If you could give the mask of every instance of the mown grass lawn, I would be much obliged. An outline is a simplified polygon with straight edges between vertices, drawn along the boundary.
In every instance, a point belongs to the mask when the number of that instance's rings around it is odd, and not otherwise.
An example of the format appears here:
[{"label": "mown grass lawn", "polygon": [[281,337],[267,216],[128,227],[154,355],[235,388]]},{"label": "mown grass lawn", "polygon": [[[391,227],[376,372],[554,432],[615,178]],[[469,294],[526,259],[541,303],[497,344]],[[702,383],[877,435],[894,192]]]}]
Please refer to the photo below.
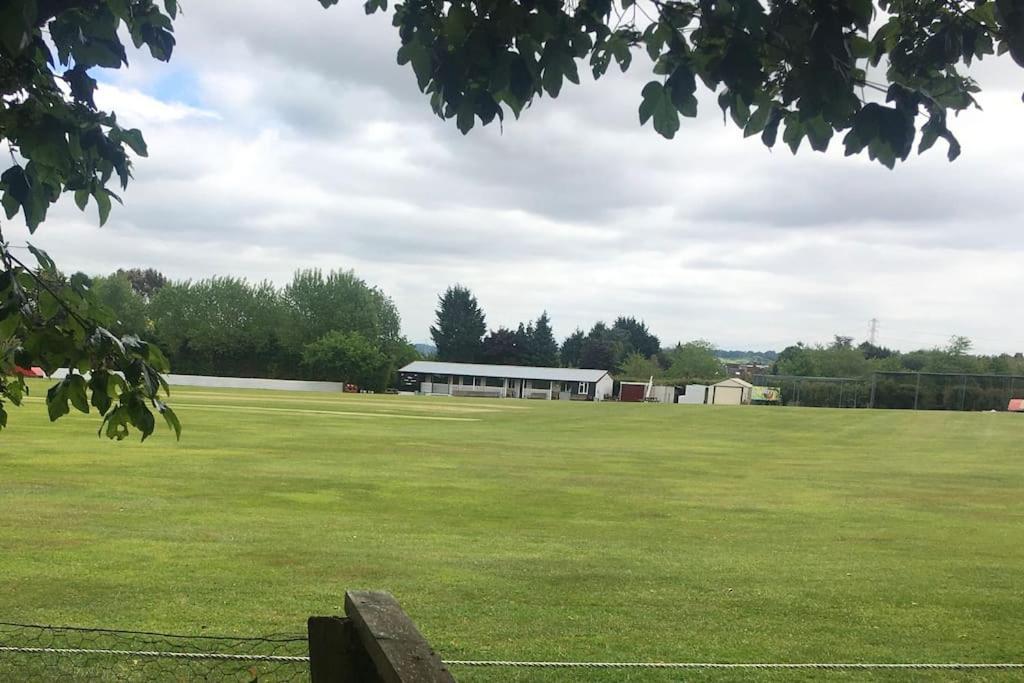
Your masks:
[{"label": "mown grass lawn", "polygon": [[[347,587],[392,591],[445,659],[737,661],[1024,661],[1024,415],[571,403],[176,389],[172,398],[186,429],[179,444],[164,430],[144,444],[97,439],[98,418],[74,415],[50,426],[39,398],[12,412],[11,427],[0,435],[0,620],[196,633],[253,634],[302,631],[308,614],[339,613]],[[460,680],[584,680],[595,673],[455,669]],[[619,672],[604,673],[602,680],[752,680],[752,673]],[[1019,674],[946,674],[926,680],[1015,680]],[[828,674],[829,680],[906,680],[908,674]],[[792,671],[755,680],[794,680]]]}]

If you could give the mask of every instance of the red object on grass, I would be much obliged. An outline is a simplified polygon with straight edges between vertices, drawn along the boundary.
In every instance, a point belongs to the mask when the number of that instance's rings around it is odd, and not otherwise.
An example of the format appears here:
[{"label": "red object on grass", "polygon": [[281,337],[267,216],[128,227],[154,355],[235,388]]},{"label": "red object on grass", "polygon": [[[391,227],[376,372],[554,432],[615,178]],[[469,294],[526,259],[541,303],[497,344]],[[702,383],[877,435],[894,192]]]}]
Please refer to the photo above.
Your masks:
[{"label": "red object on grass", "polygon": [[34,366],[28,369],[19,366],[15,366],[15,374],[27,377],[44,378],[46,375],[40,367]]},{"label": "red object on grass", "polygon": [[1020,398],[1015,398],[1010,400],[1008,406],[1007,410],[1011,412],[1024,412],[1024,399]]}]

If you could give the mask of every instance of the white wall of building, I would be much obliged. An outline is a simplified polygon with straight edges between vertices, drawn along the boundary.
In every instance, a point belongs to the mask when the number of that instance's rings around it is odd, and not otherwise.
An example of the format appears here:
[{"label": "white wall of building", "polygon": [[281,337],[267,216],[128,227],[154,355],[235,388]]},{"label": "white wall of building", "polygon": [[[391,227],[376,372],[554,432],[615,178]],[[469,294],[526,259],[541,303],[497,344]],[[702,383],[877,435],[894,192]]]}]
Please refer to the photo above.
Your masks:
[{"label": "white wall of building", "polygon": [[686,386],[684,394],[680,395],[676,401],[680,404],[705,404],[709,396],[709,385],[691,384]]}]

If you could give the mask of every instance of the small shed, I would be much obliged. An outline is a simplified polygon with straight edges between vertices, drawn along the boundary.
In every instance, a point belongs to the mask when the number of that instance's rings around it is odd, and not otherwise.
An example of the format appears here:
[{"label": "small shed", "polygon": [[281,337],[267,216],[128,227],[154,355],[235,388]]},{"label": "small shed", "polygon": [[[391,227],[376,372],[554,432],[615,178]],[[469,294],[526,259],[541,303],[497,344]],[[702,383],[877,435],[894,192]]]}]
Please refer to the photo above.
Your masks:
[{"label": "small shed", "polygon": [[708,403],[719,405],[741,405],[750,403],[753,385],[739,378],[730,378],[711,386]]},{"label": "small shed", "polygon": [[708,385],[696,384],[689,384],[683,387],[677,398],[677,403],[682,404],[705,404],[709,402],[710,388]]},{"label": "small shed", "polygon": [[648,382],[630,382],[624,381],[620,382],[619,399],[622,402],[640,402],[644,401],[647,393],[648,386]]},{"label": "small shed", "polygon": [[1011,412],[1024,412],[1024,398],[1013,398],[1009,401],[1007,410]]}]

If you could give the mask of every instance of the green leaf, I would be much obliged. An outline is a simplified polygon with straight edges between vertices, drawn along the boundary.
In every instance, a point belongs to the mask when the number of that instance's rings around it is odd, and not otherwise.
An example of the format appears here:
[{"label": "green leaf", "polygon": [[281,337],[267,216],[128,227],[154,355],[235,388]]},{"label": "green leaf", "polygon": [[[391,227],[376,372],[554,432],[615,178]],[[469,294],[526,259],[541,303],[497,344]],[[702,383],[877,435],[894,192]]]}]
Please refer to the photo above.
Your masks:
[{"label": "green leaf", "polygon": [[174,432],[178,441],[180,439],[182,428],[179,419],[171,408],[165,404],[161,403],[159,409],[167,424]]},{"label": "green leaf", "polygon": [[475,112],[471,99],[464,96],[457,111],[456,120],[456,124],[459,130],[465,135],[473,128]]},{"label": "green leaf", "polygon": [[874,56],[875,46],[870,40],[858,35],[855,35],[850,37],[850,55],[856,59],[870,59]]},{"label": "green leaf", "polygon": [[124,405],[120,405],[105,416],[100,428],[102,434],[105,430],[106,437],[120,441],[127,437],[129,433],[128,424],[129,417],[128,410]]},{"label": "green leaf", "polygon": [[561,64],[553,63],[549,63],[544,69],[542,76],[542,85],[545,91],[552,97],[557,97],[560,91],[562,85],[563,75]]},{"label": "green leaf", "polygon": [[445,27],[444,32],[449,44],[459,46],[463,44],[474,21],[474,17],[471,11],[466,7],[462,5],[452,5],[445,21]]},{"label": "green leaf", "polygon": [[178,10],[178,4],[177,0],[164,0],[164,6],[167,13],[172,19],[176,18]]},{"label": "green leaf", "polygon": [[656,81],[651,81],[645,85],[642,91],[642,101],[639,107],[639,115],[641,126],[652,118],[655,130],[664,137],[671,139],[680,127],[678,112],[669,94],[661,83]]},{"label": "green leaf", "polygon": [[405,44],[398,50],[397,57],[399,65],[411,63],[416,76],[418,87],[424,92],[432,77],[432,62],[430,53],[427,47],[416,38]]},{"label": "green leaf", "polygon": [[148,157],[148,149],[140,130],[134,129],[121,130],[120,134],[120,138],[137,154],[142,157]]},{"label": "green leaf", "polygon": [[22,321],[22,317],[17,306],[6,307],[0,308],[0,340],[9,340],[14,336]]},{"label": "green leaf", "polygon": [[632,54],[628,44],[624,38],[616,34],[609,39],[608,43],[614,57],[620,68],[620,71],[625,72],[628,68],[631,62]]},{"label": "green leaf", "polygon": [[41,291],[38,297],[38,304],[39,312],[45,319],[49,320],[53,318],[60,312],[61,308],[59,301],[49,291]]},{"label": "green leaf", "polygon": [[100,227],[104,225],[109,216],[111,208],[110,194],[105,188],[97,187],[93,190],[92,195],[97,204],[100,224]]},{"label": "green leaf", "polygon": [[109,393],[109,379],[110,375],[104,370],[96,370],[92,372],[88,385],[91,392],[91,404],[98,410],[101,415],[105,414],[109,409],[112,403],[111,397]]},{"label": "green leaf", "polygon": [[794,155],[797,153],[805,132],[804,126],[796,114],[785,115],[785,130],[783,136],[783,142],[789,146]]},{"label": "green leaf", "polygon": [[758,107],[749,117],[744,128],[744,137],[749,137],[765,131],[770,118],[775,109],[774,103],[766,103]]},{"label": "green leaf", "polygon": [[35,13],[34,2],[6,2],[0,5],[0,43],[11,56],[16,56],[31,44],[33,26],[26,15],[29,11],[33,16]]},{"label": "green leaf", "polygon": [[44,251],[28,243],[27,247],[36,259],[41,269],[52,272],[56,272],[56,267],[54,262],[50,256]]},{"label": "green leaf", "polygon": [[823,151],[827,150],[833,131],[832,127],[824,120],[822,116],[819,115],[804,122],[804,129],[812,148],[816,151]]},{"label": "green leaf", "polygon": [[53,385],[47,392],[46,401],[49,418],[51,422],[55,421],[70,412],[68,404],[67,386],[66,380]]},{"label": "green leaf", "polygon": [[89,404],[86,393],[86,382],[84,377],[79,374],[72,374],[66,379],[67,385],[66,394],[71,404],[78,410],[83,413],[89,413]]},{"label": "green leaf", "polygon": [[79,209],[84,211],[87,205],[90,194],[87,189],[80,189],[75,191],[74,196],[75,202]]}]

